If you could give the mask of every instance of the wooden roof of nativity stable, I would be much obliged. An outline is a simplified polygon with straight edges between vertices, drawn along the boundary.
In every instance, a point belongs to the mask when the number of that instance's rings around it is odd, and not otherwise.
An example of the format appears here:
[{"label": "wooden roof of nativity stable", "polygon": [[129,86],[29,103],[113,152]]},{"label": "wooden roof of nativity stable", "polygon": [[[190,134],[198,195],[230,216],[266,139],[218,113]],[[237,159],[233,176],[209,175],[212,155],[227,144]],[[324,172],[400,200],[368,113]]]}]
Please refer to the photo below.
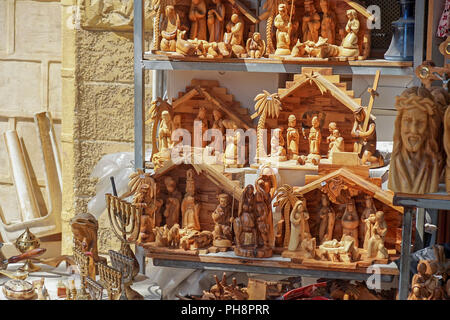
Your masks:
[{"label": "wooden roof of nativity stable", "polygon": [[403,207],[395,206],[393,204],[393,199],[394,193],[389,190],[383,190],[378,186],[371,182],[345,168],[342,168],[331,173],[321,177],[314,181],[302,187],[294,187],[294,191],[299,193],[303,195],[308,193],[312,191],[323,187],[330,181],[338,177],[343,179],[346,184],[349,184],[356,189],[362,190],[365,193],[371,195],[375,199],[379,201],[392,208],[400,213],[403,213]]},{"label": "wooden roof of nativity stable", "polygon": [[186,93],[180,94],[180,97],[172,102],[173,111],[176,113],[178,109],[189,101],[195,99],[202,98],[207,101],[220,111],[227,117],[232,120],[241,128],[248,129],[253,127],[252,121],[248,113],[248,109],[241,107],[239,102],[235,101],[232,95],[226,93],[226,89],[219,86],[219,82],[212,80],[198,80],[194,79],[191,83],[191,86],[187,87]]},{"label": "wooden roof of nativity stable", "polygon": [[[233,196],[233,198],[239,201],[241,197],[243,190],[237,183],[229,179],[221,172],[214,167],[220,167],[219,165],[199,164],[195,164],[189,163],[188,165],[192,166],[197,175],[203,174],[214,184],[225,192]],[[178,166],[185,163],[177,164],[172,161],[173,160],[169,160],[164,163],[164,166],[156,170],[152,176],[155,180],[165,175],[172,170]]]},{"label": "wooden roof of nativity stable", "polygon": [[[339,75],[322,75],[320,71],[311,70],[310,72],[302,70],[302,74],[295,75],[293,83],[287,83],[287,88],[285,89],[279,88],[279,96],[282,103],[296,92],[305,86],[310,85],[316,85],[323,95],[328,92],[341,103],[353,112],[361,107],[361,99],[357,99],[353,98],[353,91],[342,90],[331,81],[328,79],[335,79],[339,83],[340,79]],[[323,69],[323,73],[327,73],[328,69]],[[346,88],[345,83],[342,87]]]}]

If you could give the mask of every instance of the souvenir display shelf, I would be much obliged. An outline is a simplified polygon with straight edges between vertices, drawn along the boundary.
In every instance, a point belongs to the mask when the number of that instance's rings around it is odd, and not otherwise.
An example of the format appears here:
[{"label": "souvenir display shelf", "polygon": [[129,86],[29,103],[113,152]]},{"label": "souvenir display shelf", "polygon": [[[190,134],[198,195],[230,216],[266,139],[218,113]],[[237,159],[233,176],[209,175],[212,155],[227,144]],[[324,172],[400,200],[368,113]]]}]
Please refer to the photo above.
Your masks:
[{"label": "souvenir display shelf", "polygon": [[[410,276],[410,255],[412,228],[412,215],[418,208],[416,215],[416,243],[419,242],[422,246],[414,249],[423,249],[424,217],[425,211],[419,209],[427,209],[431,216],[433,225],[437,225],[438,210],[446,210],[441,212],[449,213],[450,207],[450,196],[444,191],[434,194],[419,195],[411,194],[403,194],[399,193],[395,194],[393,201],[394,205],[402,206],[405,208],[404,213],[402,231],[402,241],[400,267],[399,290],[399,299],[406,300],[409,292]],[[433,238],[432,238],[430,243],[434,243]]]},{"label": "souvenir display shelf", "polygon": [[[383,75],[396,76],[400,77],[414,75],[414,69],[422,63],[424,42],[423,32],[425,27],[425,3],[421,1],[416,1],[415,49],[413,62],[394,62],[380,59],[374,60],[338,62],[308,61],[283,61],[269,58],[261,59],[237,59],[207,60],[195,58],[176,58],[144,52],[144,19],[143,0],[136,0],[134,7],[134,100],[135,108],[134,112],[135,138],[135,169],[145,169],[145,83],[144,70],[153,70],[153,98],[162,97],[164,92],[164,73],[176,70],[227,71],[279,73],[299,73],[302,67],[332,67],[335,75],[375,75],[378,69]],[[302,276],[322,278],[365,280],[371,275],[371,270],[367,267],[350,270],[346,269],[330,269],[306,267],[299,264],[292,263],[278,255],[267,259],[257,259],[237,257],[232,252],[226,253],[190,255],[178,255],[163,253],[151,252],[143,247],[136,245],[136,256],[140,264],[140,271],[145,272],[145,256],[153,258],[153,264],[159,266],[247,272],[283,275],[290,276]],[[387,265],[378,265],[381,270],[381,280],[385,282],[392,282],[399,272],[394,262]],[[400,279],[409,279],[409,270],[402,268],[400,272]],[[411,222],[411,210],[406,210],[404,225]],[[404,290],[399,297],[406,299],[406,294]],[[403,240],[405,240],[405,231],[403,231]],[[405,265],[406,258],[400,264]]]}]

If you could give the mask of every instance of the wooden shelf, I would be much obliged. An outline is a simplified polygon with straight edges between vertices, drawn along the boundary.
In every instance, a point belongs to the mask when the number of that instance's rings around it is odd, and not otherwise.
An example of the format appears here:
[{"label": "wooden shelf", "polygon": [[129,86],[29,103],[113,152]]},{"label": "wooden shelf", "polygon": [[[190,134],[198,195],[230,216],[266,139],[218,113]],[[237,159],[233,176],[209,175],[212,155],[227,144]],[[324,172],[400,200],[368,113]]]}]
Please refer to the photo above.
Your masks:
[{"label": "wooden shelf", "polygon": [[[249,258],[236,256],[232,251],[219,253],[197,254],[193,254],[186,250],[184,255],[180,250],[175,250],[176,252],[170,254],[170,249],[160,248],[144,248],[146,256],[153,259],[153,265],[158,266],[212,270],[235,272],[247,272],[263,274],[273,274],[291,276],[300,276],[322,278],[343,279],[365,281],[372,275],[372,272],[368,272],[368,267],[357,267],[356,269],[342,268],[337,268],[313,267],[291,262],[290,258],[284,258],[279,255],[274,255],[273,257],[261,259],[257,258]],[[371,265],[379,268],[382,282],[392,282],[395,276],[400,275],[396,263],[392,262],[389,264],[381,265],[379,264]]]},{"label": "wooden shelf", "polygon": [[228,59],[212,60],[193,57],[184,57],[155,54],[146,52],[142,62],[145,69],[158,70],[186,70],[219,71],[254,72],[277,73],[300,73],[303,66],[314,67],[333,67],[334,74],[343,75],[375,75],[376,71],[380,70],[382,75],[401,76],[414,76],[413,62],[403,62],[391,61],[380,59],[357,61],[328,61],[321,59],[310,59],[292,58],[288,60],[284,60],[268,58],[254,59],[249,58],[241,59]]}]

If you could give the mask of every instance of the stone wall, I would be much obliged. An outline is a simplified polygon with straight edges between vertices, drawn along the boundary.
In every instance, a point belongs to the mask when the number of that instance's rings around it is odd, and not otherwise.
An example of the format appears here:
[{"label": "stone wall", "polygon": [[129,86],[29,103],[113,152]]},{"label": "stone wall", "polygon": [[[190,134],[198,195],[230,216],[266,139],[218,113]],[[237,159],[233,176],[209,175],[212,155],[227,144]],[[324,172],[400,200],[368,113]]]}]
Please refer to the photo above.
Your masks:
[{"label": "stone wall", "polygon": [[60,1],[0,0],[0,165],[0,210],[6,215],[20,215],[15,188],[11,177],[8,157],[4,140],[3,133],[10,128],[16,127],[19,137],[23,138],[25,150],[29,157],[32,168],[32,172],[36,177],[41,193],[38,198],[43,199],[45,203],[41,203],[41,212],[45,212],[48,202],[45,186],[43,161],[33,117],[36,112],[50,111],[54,121],[56,133],[59,141],[61,126],[61,6]]},{"label": "stone wall", "polygon": [[[96,13],[88,10],[87,6],[81,7],[76,0],[62,0],[62,32],[63,40],[62,77],[63,109],[62,130],[63,174],[62,253],[70,253],[72,242],[72,236],[68,222],[75,214],[87,211],[87,204],[95,193],[96,180],[89,178],[93,168],[104,154],[133,150],[134,130],[134,97],[133,46],[132,19],[130,14],[129,1],[122,1],[122,6],[114,9],[120,17],[121,29],[117,32],[114,23],[119,23],[116,17],[106,15],[107,23],[100,23],[94,17]],[[99,250],[105,252],[118,244],[109,227],[106,212],[99,218]],[[151,94],[150,72],[146,76],[147,95]],[[91,21],[97,21],[91,29],[84,19],[87,12]],[[147,142],[151,136],[147,131]],[[151,101],[149,96],[145,101]],[[105,0],[106,5],[111,1]]]}]

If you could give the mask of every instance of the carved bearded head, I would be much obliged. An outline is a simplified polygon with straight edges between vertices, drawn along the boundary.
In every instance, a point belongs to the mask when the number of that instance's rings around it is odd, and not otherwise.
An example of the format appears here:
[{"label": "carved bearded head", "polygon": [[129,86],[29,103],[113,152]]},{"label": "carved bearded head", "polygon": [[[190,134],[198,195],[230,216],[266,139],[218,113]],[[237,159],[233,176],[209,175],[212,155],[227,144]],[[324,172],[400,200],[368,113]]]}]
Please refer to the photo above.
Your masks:
[{"label": "carved bearded head", "polygon": [[415,153],[422,152],[431,157],[440,157],[438,141],[438,137],[440,124],[435,116],[437,110],[436,105],[431,94],[426,88],[413,87],[404,91],[400,96],[396,98],[396,108],[398,112],[395,124],[394,141],[394,154],[401,152]]}]

